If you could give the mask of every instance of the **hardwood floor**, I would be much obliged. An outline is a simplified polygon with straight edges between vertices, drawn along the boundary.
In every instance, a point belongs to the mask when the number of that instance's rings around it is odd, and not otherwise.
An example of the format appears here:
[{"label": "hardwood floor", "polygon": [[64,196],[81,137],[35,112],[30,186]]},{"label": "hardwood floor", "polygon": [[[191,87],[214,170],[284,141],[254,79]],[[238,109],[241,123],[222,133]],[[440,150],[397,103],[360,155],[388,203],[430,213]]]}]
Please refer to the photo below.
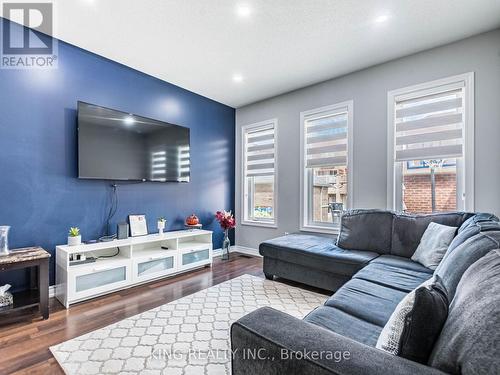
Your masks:
[{"label": "hardwood floor", "polygon": [[262,268],[262,259],[257,257],[251,257],[234,253],[229,261],[223,262],[216,257],[212,268],[203,268],[189,273],[139,286],[121,291],[72,306],[67,310],[53,297],[50,301],[50,318],[44,321],[39,318],[0,327],[0,374],[47,374],[54,375],[64,373],[50,352],[48,347],[62,342],[172,301],[244,274],[250,274],[263,277]]},{"label": "hardwood floor", "polygon": [[[247,273],[264,278],[262,270],[262,258],[233,253],[229,261],[223,263],[219,258],[215,258],[212,268],[204,268],[185,274],[124,290],[74,305],[67,310],[54,298],[50,298],[50,318],[45,321],[38,318],[4,326],[0,325],[0,374],[25,374],[56,375],[64,373],[50,352],[49,347],[167,303]],[[327,295],[332,293],[279,279],[283,282]]]}]

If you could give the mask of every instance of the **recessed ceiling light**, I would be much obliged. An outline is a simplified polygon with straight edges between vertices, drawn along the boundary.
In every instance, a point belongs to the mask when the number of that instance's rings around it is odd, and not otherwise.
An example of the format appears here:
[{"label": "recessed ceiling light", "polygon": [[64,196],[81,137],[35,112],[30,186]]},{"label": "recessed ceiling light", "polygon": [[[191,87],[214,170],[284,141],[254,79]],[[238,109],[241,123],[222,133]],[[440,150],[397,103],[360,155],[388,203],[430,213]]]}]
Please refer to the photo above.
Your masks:
[{"label": "recessed ceiling light", "polygon": [[246,4],[239,4],[236,8],[236,12],[238,16],[242,18],[246,18],[250,16],[252,12],[252,9]]},{"label": "recessed ceiling light", "polygon": [[385,14],[383,15],[381,15],[375,18],[375,23],[380,24],[388,21],[390,17],[388,16],[390,15]]},{"label": "recessed ceiling light", "polygon": [[124,121],[126,125],[133,125],[135,123],[135,119],[130,115],[130,116],[125,117]]},{"label": "recessed ceiling light", "polygon": [[242,75],[240,74],[234,74],[232,78],[234,83],[239,83],[243,82],[244,79]]}]

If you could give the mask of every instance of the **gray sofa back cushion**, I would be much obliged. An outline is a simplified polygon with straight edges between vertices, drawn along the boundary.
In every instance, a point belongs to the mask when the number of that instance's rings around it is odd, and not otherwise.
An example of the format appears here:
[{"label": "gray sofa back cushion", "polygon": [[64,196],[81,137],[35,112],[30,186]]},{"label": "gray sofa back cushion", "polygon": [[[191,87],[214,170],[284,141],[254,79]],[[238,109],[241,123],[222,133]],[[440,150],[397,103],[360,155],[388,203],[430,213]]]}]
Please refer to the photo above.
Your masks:
[{"label": "gray sofa back cushion", "polygon": [[500,368],[500,250],[496,249],[490,252],[472,265],[464,274],[457,288],[456,295],[450,306],[448,318],[435,345],[429,361],[430,365],[448,373],[459,374],[496,374]]},{"label": "gray sofa back cushion", "polygon": [[447,250],[447,252],[450,252],[470,238],[476,235],[481,232],[496,231],[500,231],[500,222],[492,220],[488,220],[486,221],[481,221],[465,223],[459,229],[458,233],[453,240]]},{"label": "gray sofa back cushion", "polygon": [[500,231],[492,231],[488,232],[482,232],[470,238],[450,252],[449,250],[433,274],[440,276],[448,292],[449,299],[452,300],[455,294],[457,286],[464,273],[471,265],[490,251],[500,247]]},{"label": "gray sofa back cushion", "polygon": [[500,219],[496,216],[492,214],[488,213],[477,213],[477,214],[473,216],[466,220],[458,230],[459,234],[470,226],[478,223],[494,221],[494,222],[498,222],[499,220]]},{"label": "gray sofa back cushion", "polygon": [[458,212],[452,213],[443,213],[423,215],[394,214],[394,219],[392,231],[392,237],[391,254],[404,257],[411,258],[418,246],[422,237],[430,222],[434,222],[440,224],[452,227],[459,227],[474,214]]},{"label": "gray sofa back cushion", "polygon": [[389,254],[391,247],[391,239],[393,216],[392,211],[380,210],[350,210],[343,214],[341,220],[341,227],[336,245],[344,249],[355,250],[363,250],[374,251],[380,254]]}]

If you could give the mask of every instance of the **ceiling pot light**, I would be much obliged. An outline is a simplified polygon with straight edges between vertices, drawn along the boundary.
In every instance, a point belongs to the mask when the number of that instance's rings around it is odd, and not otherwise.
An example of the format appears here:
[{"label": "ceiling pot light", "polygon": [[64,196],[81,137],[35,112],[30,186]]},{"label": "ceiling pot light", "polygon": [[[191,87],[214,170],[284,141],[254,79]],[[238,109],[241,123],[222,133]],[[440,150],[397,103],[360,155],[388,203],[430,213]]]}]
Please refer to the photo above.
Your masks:
[{"label": "ceiling pot light", "polygon": [[375,23],[379,24],[387,22],[389,19],[390,18],[389,15],[388,15],[384,14],[386,15],[381,15],[375,18]]},{"label": "ceiling pot light", "polygon": [[246,18],[250,16],[252,12],[251,8],[248,5],[244,4],[239,4],[236,8],[236,12],[238,16],[242,18]]},{"label": "ceiling pot light", "polygon": [[239,83],[243,82],[244,79],[242,75],[240,74],[234,74],[232,78],[234,83]]}]

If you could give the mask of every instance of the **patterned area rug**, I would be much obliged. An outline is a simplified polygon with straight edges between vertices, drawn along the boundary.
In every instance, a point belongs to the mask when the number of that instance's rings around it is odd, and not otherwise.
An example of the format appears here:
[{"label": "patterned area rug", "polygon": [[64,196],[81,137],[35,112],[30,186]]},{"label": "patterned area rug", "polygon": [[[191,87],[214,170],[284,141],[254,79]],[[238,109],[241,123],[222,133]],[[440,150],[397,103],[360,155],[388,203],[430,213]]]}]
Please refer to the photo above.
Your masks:
[{"label": "patterned area rug", "polygon": [[269,306],[300,318],[325,301],[326,296],[276,282],[248,275],[244,275],[108,326],[49,348],[67,375],[79,374],[196,374],[205,375],[230,374],[230,325],[244,315],[263,306]]}]

